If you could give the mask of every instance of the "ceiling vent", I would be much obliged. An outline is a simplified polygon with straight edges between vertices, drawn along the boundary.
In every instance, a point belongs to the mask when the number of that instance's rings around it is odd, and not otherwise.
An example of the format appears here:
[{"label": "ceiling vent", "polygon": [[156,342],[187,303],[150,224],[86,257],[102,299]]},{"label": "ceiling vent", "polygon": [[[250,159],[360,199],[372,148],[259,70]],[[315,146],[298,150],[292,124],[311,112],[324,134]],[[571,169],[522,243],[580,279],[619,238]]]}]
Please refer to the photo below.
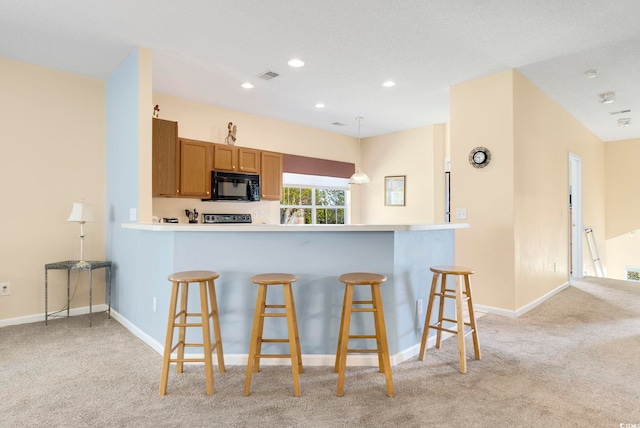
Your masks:
[{"label": "ceiling vent", "polygon": [[626,113],[630,113],[632,111],[629,109],[625,110],[624,110],[612,112],[609,114],[614,115]]},{"label": "ceiling vent", "polygon": [[333,122],[332,125],[337,126],[346,126],[346,124],[344,123],[337,122]]},{"label": "ceiling vent", "polygon": [[279,74],[275,72],[271,71],[267,71],[257,76],[260,77],[258,78],[265,80],[270,80],[279,76]]}]

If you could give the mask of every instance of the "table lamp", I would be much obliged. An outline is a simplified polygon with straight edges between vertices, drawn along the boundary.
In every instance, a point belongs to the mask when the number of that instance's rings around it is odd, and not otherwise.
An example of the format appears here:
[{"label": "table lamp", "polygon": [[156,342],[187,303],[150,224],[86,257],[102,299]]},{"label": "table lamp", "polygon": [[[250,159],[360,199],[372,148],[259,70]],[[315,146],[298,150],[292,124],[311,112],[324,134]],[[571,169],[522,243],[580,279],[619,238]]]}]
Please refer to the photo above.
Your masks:
[{"label": "table lamp", "polygon": [[84,261],[84,222],[94,222],[93,212],[93,208],[91,204],[86,204],[83,202],[80,203],[73,203],[72,211],[67,221],[72,222],[76,222],[80,223],[80,260],[79,264],[83,264],[87,262]]}]

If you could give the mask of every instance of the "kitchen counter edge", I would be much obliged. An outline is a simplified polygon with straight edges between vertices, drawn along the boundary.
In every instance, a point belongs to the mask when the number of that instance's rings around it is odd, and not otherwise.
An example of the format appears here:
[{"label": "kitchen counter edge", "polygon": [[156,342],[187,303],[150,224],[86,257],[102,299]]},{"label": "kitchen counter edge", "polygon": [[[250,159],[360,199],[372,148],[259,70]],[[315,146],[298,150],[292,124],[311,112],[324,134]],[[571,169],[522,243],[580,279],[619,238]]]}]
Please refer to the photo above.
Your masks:
[{"label": "kitchen counter edge", "polygon": [[168,223],[123,223],[121,228],[152,231],[183,232],[383,232],[406,231],[422,231],[456,229],[469,228],[469,223],[416,224],[398,225],[355,224],[349,225],[295,225],[251,224],[196,224],[180,223],[176,224]]}]

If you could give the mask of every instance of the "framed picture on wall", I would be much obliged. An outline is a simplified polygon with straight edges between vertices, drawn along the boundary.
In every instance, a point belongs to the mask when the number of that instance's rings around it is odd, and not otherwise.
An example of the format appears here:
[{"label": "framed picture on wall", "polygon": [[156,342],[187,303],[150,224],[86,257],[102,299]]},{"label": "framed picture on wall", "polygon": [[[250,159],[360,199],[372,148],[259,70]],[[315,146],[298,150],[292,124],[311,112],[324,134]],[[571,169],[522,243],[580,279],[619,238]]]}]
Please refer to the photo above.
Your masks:
[{"label": "framed picture on wall", "polygon": [[406,176],[385,176],[385,206],[405,206],[405,182]]}]

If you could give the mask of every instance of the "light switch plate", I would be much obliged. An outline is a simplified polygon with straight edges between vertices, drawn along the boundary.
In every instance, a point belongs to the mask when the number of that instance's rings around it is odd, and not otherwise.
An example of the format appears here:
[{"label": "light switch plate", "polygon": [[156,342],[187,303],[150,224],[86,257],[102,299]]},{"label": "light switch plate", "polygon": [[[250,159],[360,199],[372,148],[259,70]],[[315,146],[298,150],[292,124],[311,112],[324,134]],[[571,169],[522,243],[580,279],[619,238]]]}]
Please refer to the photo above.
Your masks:
[{"label": "light switch plate", "polygon": [[136,221],[137,219],[137,212],[136,208],[131,208],[130,211],[130,221]]}]

